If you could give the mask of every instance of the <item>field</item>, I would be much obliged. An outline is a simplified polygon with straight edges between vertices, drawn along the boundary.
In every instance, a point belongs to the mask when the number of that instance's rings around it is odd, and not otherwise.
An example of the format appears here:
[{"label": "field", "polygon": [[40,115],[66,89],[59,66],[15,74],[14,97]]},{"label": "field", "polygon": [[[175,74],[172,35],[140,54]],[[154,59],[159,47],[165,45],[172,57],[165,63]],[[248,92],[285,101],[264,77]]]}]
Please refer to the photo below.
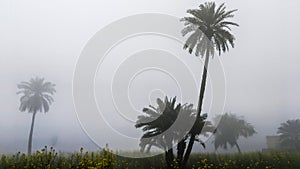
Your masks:
[{"label": "field", "polygon": [[[78,152],[70,153],[58,153],[52,148],[49,149],[45,148],[37,152],[30,156],[28,156],[23,153],[17,153],[13,155],[2,155],[0,162],[0,169],[27,169],[31,168],[44,169],[55,169],[59,168],[68,169],[80,168],[87,169],[154,169],[161,169],[165,168],[164,159],[163,155],[159,155],[151,158],[133,159],[126,158],[114,155],[108,149],[97,152],[87,152],[82,149]],[[207,154],[193,154],[191,157],[187,168],[196,169],[300,169],[300,153],[275,152],[271,153],[265,153],[257,152],[255,153],[231,154],[217,154],[213,153]],[[178,168],[175,165],[174,168]]]}]

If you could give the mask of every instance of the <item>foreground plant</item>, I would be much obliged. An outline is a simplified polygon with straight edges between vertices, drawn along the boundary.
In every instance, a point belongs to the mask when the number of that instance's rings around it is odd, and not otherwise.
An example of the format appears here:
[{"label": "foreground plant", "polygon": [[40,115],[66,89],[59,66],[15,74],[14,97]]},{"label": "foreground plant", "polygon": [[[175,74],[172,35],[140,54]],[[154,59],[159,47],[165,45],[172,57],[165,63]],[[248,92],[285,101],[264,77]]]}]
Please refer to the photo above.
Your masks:
[{"label": "foreground plant", "polygon": [[[193,135],[197,135],[196,141],[200,142],[202,146],[206,147],[199,137],[201,134],[205,135],[209,132],[213,132],[215,130],[210,121],[206,121],[207,116],[205,115],[200,116],[200,119],[196,120],[196,114],[192,104],[176,104],[176,98],[170,99],[166,97],[164,101],[158,98],[157,101],[157,107],[150,105],[149,108],[144,108],[143,111],[146,114],[138,116],[138,119],[135,126],[137,128],[141,128],[144,132],[140,143],[141,151],[149,153],[149,152],[152,147],[156,147],[162,149],[165,153],[165,158],[166,164],[168,168],[181,167],[183,160],[183,155],[187,147],[187,140]],[[173,146],[177,148],[177,155],[175,158]]]},{"label": "foreground plant", "polygon": [[[103,149],[97,152],[88,152],[81,149],[80,151],[72,153],[58,153],[52,148],[46,147],[28,157],[26,154],[19,153],[12,155],[0,155],[0,168],[3,169],[67,169],[143,169],[165,169],[162,155],[146,158],[138,158],[138,159],[116,156],[108,149]],[[192,154],[186,168],[193,169],[248,169],[246,168],[255,169],[300,169],[300,152],[283,152],[263,153],[257,152],[255,153],[231,154],[217,154],[213,153],[207,154]]]},{"label": "foreground plant", "polygon": [[114,169],[116,165],[115,155],[107,148],[105,148],[98,152],[92,152],[84,151],[82,147],[79,152],[68,154],[58,153],[51,147],[50,149],[46,147],[41,150],[34,153],[29,156],[25,154],[18,153],[14,155],[10,156],[2,155],[0,161],[0,169],[39,169],[43,168],[48,169],[59,169],[57,168],[64,169]]}]

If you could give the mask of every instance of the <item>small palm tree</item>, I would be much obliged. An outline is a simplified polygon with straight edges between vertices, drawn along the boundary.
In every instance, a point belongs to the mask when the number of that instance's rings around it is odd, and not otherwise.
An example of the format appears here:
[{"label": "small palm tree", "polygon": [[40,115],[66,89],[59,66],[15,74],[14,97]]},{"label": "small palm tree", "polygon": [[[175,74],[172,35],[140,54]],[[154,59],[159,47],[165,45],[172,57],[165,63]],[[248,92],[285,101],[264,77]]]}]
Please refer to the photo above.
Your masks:
[{"label": "small palm tree", "polygon": [[289,120],[285,123],[282,123],[280,127],[278,129],[277,133],[280,134],[281,146],[283,148],[285,148],[289,150],[300,150],[300,119],[295,119],[297,120]]},{"label": "small palm tree", "polygon": [[[176,105],[176,98],[170,99],[170,100],[166,97],[164,102],[158,98],[157,101],[158,106],[156,108],[150,105],[149,108],[143,108],[143,112],[147,114],[138,116],[138,119],[135,126],[137,128],[142,128],[144,133],[141,139],[140,146],[142,152],[147,147],[147,151],[148,153],[153,145],[165,151],[165,160],[169,169],[173,162],[174,157],[173,152],[173,142],[175,137],[174,132],[167,132],[163,134],[166,130],[170,128],[176,120],[181,107],[180,103]],[[161,135],[159,138],[154,136],[159,136],[157,135]]]},{"label": "small palm tree", "polygon": [[[139,115],[135,127],[143,129],[144,133],[140,141],[141,152],[145,152],[143,151],[149,152],[152,146],[162,149],[165,153],[166,163],[170,169],[173,163],[175,159],[180,167],[182,165],[183,157],[186,148],[186,141],[193,133],[197,136],[195,140],[201,143],[202,146],[205,147],[204,143],[200,140],[199,136],[202,134],[205,135],[214,130],[211,122],[206,121],[207,115],[200,116],[200,120],[196,120],[196,112],[192,104],[176,104],[176,98],[170,99],[170,100],[166,97],[164,101],[158,98],[157,101],[158,106],[156,107],[150,105],[149,108],[144,108],[143,111],[145,115]],[[177,146],[177,155],[176,159],[174,158],[173,149],[174,146]]]},{"label": "small palm tree", "polygon": [[49,107],[52,102],[54,101],[52,97],[55,91],[54,87],[56,86],[50,82],[44,82],[44,78],[35,77],[37,78],[31,78],[29,82],[22,82],[16,86],[21,90],[16,93],[22,95],[20,99],[20,105],[19,110],[22,112],[27,111],[28,113],[32,113],[32,119],[28,143],[28,155],[32,154],[31,153],[32,147],[32,138],[34,125],[35,117],[38,111],[40,112],[44,112],[45,113],[49,111]]},{"label": "small palm tree", "polygon": [[231,147],[235,146],[238,150],[239,153],[241,153],[241,150],[237,142],[237,141],[241,136],[246,138],[256,133],[253,126],[242,119],[233,114],[229,114],[227,113],[223,115],[216,118],[221,118],[219,122],[219,124],[215,133],[215,137],[214,144],[216,150],[220,147],[227,149],[228,145],[228,143]]},{"label": "small palm tree", "polygon": [[[186,12],[192,16],[188,17],[185,17],[181,19],[186,27],[182,31],[183,36],[189,35],[185,43],[184,48],[188,50],[192,54],[194,50],[195,55],[205,57],[200,90],[197,111],[197,116],[200,117],[205,90],[207,76],[207,72],[209,61],[210,56],[214,56],[215,50],[220,54],[229,50],[229,46],[234,47],[234,42],[235,38],[231,32],[231,26],[239,26],[236,23],[228,21],[227,19],[234,17],[233,13],[237,10],[226,11],[225,5],[221,4],[218,8],[214,2],[207,2],[200,5],[198,9],[191,9]],[[195,135],[193,134],[190,139],[185,157],[184,163],[186,163],[192,150],[193,145],[195,140]]]}]

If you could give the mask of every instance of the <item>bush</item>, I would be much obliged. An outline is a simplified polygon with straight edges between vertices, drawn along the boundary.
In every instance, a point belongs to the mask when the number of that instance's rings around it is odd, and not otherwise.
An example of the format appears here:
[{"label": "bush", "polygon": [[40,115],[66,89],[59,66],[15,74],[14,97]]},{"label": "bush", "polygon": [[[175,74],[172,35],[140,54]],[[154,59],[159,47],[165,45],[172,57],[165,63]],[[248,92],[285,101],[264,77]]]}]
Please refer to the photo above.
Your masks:
[{"label": "bush", "polygon": [[18,153],[14,155],[10,156],[2,155],[0,162],[0,169],[44,169],[55,169],[59,168],[66,169],[113,169],[115,165],[115,157],[112,152],[107,149],[103,149],[97,153],[91,152],[84,152],[82,147],[79,152],[66,155],[67,154],[57,153],[52,147],[49,149],[46,147],[39,151],[36,152],[30,156],[28,156],[23,153]]},{"label": "bush", "polygon": [[[36,152],[30,156],[28,156],[22,153],[18,153],[12,156],[2,155],[0,161],[0,168],[3,169],[74,169],[162,169],[166,168],[163,155],[158,155],[153,157],[136,159],[123,157],[114,155],[107,147],[98,152],[89,152],[85,151],[81,148],[79,152],[66,154],[62,153],[58,153],[52,148],[48,149],[46,148]],[[279,152],[265,153],[257,152],[255,153],[233,154],[217,154],[213,153],[203,154],[192,154],[189,160],[187,167],[189,169],[300,169],[300,152]],[[174,168],[179,168],[175,166]]]}]

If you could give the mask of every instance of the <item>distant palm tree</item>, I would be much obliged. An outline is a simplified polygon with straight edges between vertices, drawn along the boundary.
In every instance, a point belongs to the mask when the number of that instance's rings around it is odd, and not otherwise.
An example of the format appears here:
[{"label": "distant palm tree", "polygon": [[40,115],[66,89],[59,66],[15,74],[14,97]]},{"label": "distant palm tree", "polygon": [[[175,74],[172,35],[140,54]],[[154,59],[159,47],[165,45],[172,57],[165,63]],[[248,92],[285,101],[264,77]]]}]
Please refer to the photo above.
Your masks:
[{"label": "distant palm tree", "polygon": [[280,134],[281,146],[283,148],[285,148],[289,150],[300,150],[300,119],[295,119],[297,120],[289,120],[285,123],[282,123],[280,127],[278,129],[277,133]]},{"label": "distant palm tree", "polygon": [[246,138],[256,133],[253,126],[242,119],[233,114],[229,114],[227,113],[223,115],[216,118],[221,118],[217,127],[217,129],[215,133],[214,145],[216,150],[220,147],[227,149],[228,145],[232,146],[231,147],[235,146],[238,150],[239,153],[241,153],[241,150],[237,142],[237,141],[241,136]]},{"label": "distant palm tree", "polygon": [[45,113],[49,111],[49,105],[54,101],[52,97],[55,91],[54,87],[56,86],[50,82],[44,82],[44,78],[35,77],[37,78],[31,78],[29,82],[22,82],[16,86],[21,90],[16,94],[21,94],[19,110],[23,112],[26,111],[29,113],[32,113],[32,119],[28,143],[28,155],[32,154],[31,153],[32,147],[32,138],[34,125],[35,117],[38,111],[41,112],[45,112]]},{"label": "distant palm tree", "polygon": [[[203,69],[201,86],[200,90],[197,111],[197,115],[199,118],[201,113],[206,83],[208,65],[210,56],[214,56],[215,50],[220,54],[229,50],[229,46],[234,47],[234,42],[235,38],[231,32],[231,26],[239,26],[235,23],[229,21],[226,19],[234,17],[233,13],[237,10],[226,11],[223,3],[218,8],[214,2],[207,2],[200,5],[198,9],[191,9],[186,12],[193,15],[189,17],[185,17],[181,19],[186,27],[182,31],[182,35],[185,36],[190,34],[183,48],[186,49],[191,53],[195,50],[195,55],[205,57],[204,65]],[[195,135],[193,134],[189,142],[185,157],[184,163],[186,163],[190,155],[195,139]]]},{"label": "distant palm tree", "polygon": [[[205,147],[204,143],[200,140],[199,136],[202,134],[205,135],[214,130],[211,122],[206,121],[207,115],[200,116],[200,120],[196,120],[196,112],[192,104],[176,104],[176,98],[170,99],[170,100],[166,97],[164,101],[158,98],[157,101],[158,106],[156,107],[150,105],[149,108],[144,108],[143,112],[147,114],[138,116],[138,119],[135,126],[137,128],[141,128],[144,132],[140,142],[141,151],[149,152],[153,145],[154,146],[163,150],[164,150],[167,165],[170,169],[175,159],[179,165],[179,167],[182,163],[183,155],[186,149],[186,141],[193,133],[197,136],[196,141],[200,142],[203,147]],[[174,158],[173,149],[174,146],[177,146],[177,155],[176,159]],[[174,124],[177,119],[177,124]],[[170,129],[172,125],[173,129]],[[195,120],[197,123],[195,124]]]}]

